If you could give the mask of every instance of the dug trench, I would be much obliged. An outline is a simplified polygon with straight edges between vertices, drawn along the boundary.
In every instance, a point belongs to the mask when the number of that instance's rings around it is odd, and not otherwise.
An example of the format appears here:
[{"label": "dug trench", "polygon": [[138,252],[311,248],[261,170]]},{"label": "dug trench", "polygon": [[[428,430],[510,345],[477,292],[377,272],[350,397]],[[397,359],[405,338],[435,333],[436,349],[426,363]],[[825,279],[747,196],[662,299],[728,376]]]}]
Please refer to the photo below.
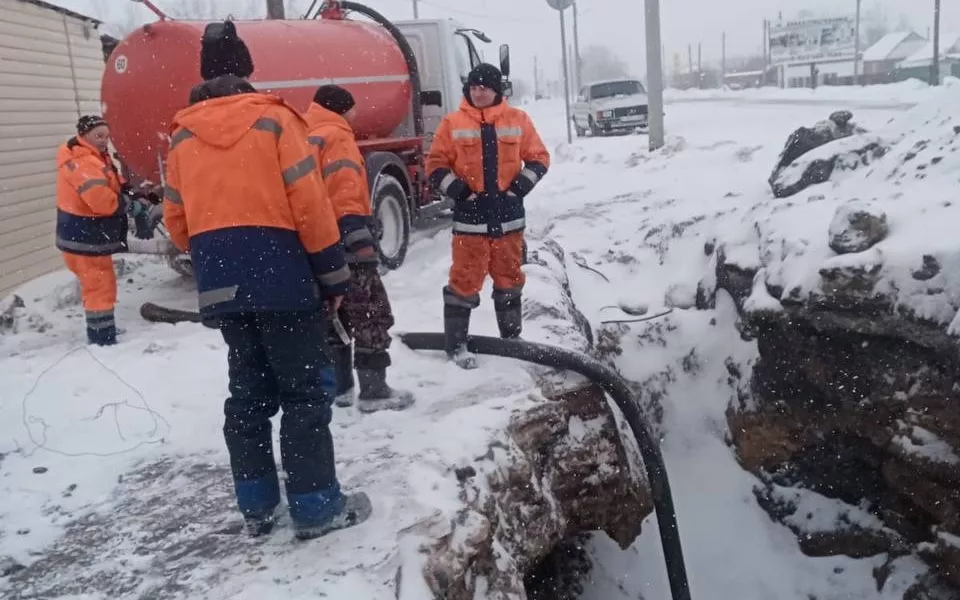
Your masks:
[{"label": "dug trench", "polygon": [[[872,294],[867,272],[824,273],[827,296],[783,301],[784,311],[743,311],[744,304],[754,285],[754,272],[726,263],[721,251],[717,261],[716,286],[731,296],[741,312],[743,338],[757,341],[758,358],[751,368],[731,367],[731,378],[737,390],[727,412],[731,443],[742,466],[760,479],[753,492],[760,506],[777,522],[782,523],[797,535],[801,551],[810,556],[886,557],[884,566],[874,571],[877,592],[882,591],[897,557],[916,556],[931,567],[902,597],[906,600],[943,600],[960,597],[960,431],[958,359],[954,344],[943,330],[895,308],[883,298]],[[804,499],[812,495],[838,501],[844,506],[833,523],[818,522],[804,507]],[[701,307],[709,308],[711,294],[700,294]],[[768,290],[773,297],[780,297],[780,290]]]}]

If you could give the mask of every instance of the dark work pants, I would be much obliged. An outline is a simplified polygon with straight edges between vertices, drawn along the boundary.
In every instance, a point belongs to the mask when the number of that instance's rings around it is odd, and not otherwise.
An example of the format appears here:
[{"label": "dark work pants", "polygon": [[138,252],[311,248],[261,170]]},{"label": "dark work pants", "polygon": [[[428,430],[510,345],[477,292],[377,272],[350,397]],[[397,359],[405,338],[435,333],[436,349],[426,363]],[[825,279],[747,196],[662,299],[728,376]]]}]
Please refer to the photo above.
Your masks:
[{"label": "dark work pants", "polygon": [[229,453],[239,508],[247,518],[259,518],[270,514],[280,502],[279,485],[272,445],[270,418],[283,410],[280,428],[280,447],[283,466],[287,474],[286,489],[292,517],[296,525],[312,526],[326,522],[338,512],[343,501],[335,471],[333,439],[329,427],[332,415],[331,406],[335,391],[335,376],[327,345],[327,326],[323,311],[305,312],[265,312],[228,315],[220,318],[220,329],[228,348],[230,398],[226,399],[224,433]]},{"label": "dark work pants", "polygon": [[[354,365],[358,370],[371,369],[382,369],[392,365],[388,351],[392,341],[389,331],[394,326],[394,319],[388,295],[378,271],[378,263],[351,263],[352,280],[349,289],[339,310],[338,315],[345,328],[354,337]],[[332,346],[342,345],[342,341],[331,328],[328,338]]]}]

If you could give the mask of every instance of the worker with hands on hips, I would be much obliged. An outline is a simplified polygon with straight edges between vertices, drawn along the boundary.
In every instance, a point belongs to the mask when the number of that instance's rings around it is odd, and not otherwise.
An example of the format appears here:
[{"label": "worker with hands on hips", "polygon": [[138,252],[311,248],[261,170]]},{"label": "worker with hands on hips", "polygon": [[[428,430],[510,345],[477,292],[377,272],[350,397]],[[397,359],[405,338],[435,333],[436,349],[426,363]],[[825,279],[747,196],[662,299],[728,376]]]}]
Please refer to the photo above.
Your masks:
[{"label": "worker with hands on hips", "polygon": [[488,274],[493,278],[493,299],[501,338],[518,338],[522,330],[521,299],[526,275],[522,272],[525,221],[524,198],[545,175],[549,166],[550,157],[528,114],[508,105],[503,96],[502,74],[494,65],[480,64],[471,71],[464,86],[464,96],[458,111],[447,115],[436,130],[426,162],[427,173],[432,184],[444,195],[455,200],[451,266],[448,283],[443,289],[446,353],[462,368],[476,368],[476,358],[465,349],[471,313],[480,303],[479,293]]},{"label": "worker with hands on hips", "polygon": [[[304,117],[309,126],[308,142],[315,148],[318,166],[336,215],[352,276],[352,281],[340,310],[331,314],[330,343],[336,365],[338,390],[335,404],[344,407],[352,405],[354,393],[353,367],[356,367],[359,382],[358,407],[361,412],[369,413],[381,410],[404,410],[415,402],[411,393],[392,389],[386,382],[386,370],[391,364],[389,349],[392,339],[388,331],[394,324],[390,301],[380,276],[376,242],[370,230],[372,207],[364,161],[355,139],[352,123],[357,111],[354,98],[347,89],[334,85],[325,85],[316,90],[314,99]],[[352,335],[354,348],[351,354],[350,337],[343,339],[336,329],[338,320],[346,336]]]},{"label": "worker with hands on hips", "polygon": [[298,113],[277,96],[258,92],[245,78],[253,73],[253,61],[233,22],[208,24],[201,41],[201,75],[205,81],[190,92],[191,105],[175,114],[166,168],[164,219],[172,241],[182,250],[189,250],[198,287],[200,312],[205,324],[218,327],[228,348],[230,397],[225,401],[224,435],[229,453],[238,504],[251,536],[271,532],[280,498],[279,481],[273,450],[270,419],[282,408],[280,446],[287,498],[296,536],[305,540],[366,521],[373,509],[365,493],[342,494],[336,474],[333,439],[329,428],[337,381],[327,345],[327,316],[323,304],[336,311],[352,277],[346,262],[334,213],[307,139],[307,125]]}]

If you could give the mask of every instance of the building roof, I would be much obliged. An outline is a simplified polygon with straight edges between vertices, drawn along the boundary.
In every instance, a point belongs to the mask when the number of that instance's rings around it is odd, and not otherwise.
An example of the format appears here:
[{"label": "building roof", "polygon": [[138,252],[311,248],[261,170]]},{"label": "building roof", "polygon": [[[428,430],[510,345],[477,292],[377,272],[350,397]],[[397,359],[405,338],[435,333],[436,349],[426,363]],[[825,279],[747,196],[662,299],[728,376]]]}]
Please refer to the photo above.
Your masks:
[{"label": "building roof", "polygon": [[926,40],[914,32],[910,31],[902,31],[888,34],[866,50],[861,57],[864,62],[873,62],[908,58],[925,44]]},{"label": "building roof", "polygon": [[50,10],[96,25],[103,24],[100,20],[94,18],[68,9],[51,2],[47,2],[43,0],[18,0],[21,2],[34,5],[44,9]]},{"label": "building roof", "polygon": [[[933,42],[928,42],[918,50],[901,62],[898,66],[902,67],[908,67],[919,66],[925,64],[931,64],[933,59]],[[941,34],[939,51],[941,60],[949,55],[960,52],[960,32],[949,33]]]}]

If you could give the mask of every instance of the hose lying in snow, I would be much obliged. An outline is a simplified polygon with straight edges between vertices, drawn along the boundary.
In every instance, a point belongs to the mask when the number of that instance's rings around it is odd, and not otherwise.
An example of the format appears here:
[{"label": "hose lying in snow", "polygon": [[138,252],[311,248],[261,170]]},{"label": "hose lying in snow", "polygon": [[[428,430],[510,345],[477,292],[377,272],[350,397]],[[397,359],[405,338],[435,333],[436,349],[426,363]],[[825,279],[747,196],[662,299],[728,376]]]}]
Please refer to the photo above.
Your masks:
[{"label": "hose lying in snow", "polygon": [[[623,413],[634,435],[642,456],[651,489],[673,600],[691,600],[690,591],[683,556],[676,515],[664,461],[658,445],[651,435],[629,386],[613,369],[582,353],[548,345],[520,340],[508,340],[484,336],[469,336],[467,345],[470,352],[516,359],[544,366],[577,372],[599,385],[611,396]],[[443,351],[445,347],[444,335],[440,333],[417,333],[400,334],[401,341],[413,350]]]}]

